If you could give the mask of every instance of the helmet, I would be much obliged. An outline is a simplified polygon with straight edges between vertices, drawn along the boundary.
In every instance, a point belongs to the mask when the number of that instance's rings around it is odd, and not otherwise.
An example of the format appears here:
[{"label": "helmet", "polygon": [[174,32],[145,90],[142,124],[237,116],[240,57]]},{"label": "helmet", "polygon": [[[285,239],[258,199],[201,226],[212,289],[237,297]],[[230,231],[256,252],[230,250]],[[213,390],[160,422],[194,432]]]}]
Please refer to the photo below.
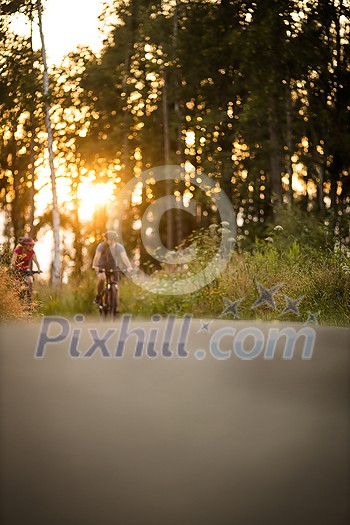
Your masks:
[{"label": "helmet", "polygon": [[29,237],[23,237],[19,238],[20,245],[29,245],[33,246],[35,243],[33,239]]},{"label": "helmet", "polygon": [[108,231],[106,231],[104,235],[106,240],[110,242],[112,241],[116,241],[118,237],[118,235],[116,231],[110,230]]}]

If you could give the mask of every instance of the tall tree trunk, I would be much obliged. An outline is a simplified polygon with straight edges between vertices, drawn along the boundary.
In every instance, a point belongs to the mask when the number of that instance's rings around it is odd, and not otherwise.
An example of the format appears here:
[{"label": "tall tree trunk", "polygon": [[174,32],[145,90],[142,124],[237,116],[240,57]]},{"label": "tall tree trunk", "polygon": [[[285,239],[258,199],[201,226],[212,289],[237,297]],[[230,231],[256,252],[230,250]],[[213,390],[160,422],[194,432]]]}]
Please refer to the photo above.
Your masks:
[{"label": "tall tree trunk", "polygon": [[76,193],[74,197],[73,196],[74,208],[73,212],[74,218],[73,232],[74,234],[74,248],[75,252],[74,259],[74,265],[73,276],[79,281],[81,277],[81,271],[83,264],[83,245],[81,237],[81,227],[79,215],[79,203]]},{"label": "tall tree trunk", "polygon": [[36,130],[33,111],[31,111],[30,116],[31,133],[30,144],[30,173],[31,181],[30,179],[31,185],[29,191],[29,222],[30,236],[33,237],[34,235],[34,225],[35,203],[35,185],[34,187],[35,179],[35,132]]},{"label": "tall tree trunk", "polygon": [[275,101],[271,98],[270,103],[269,128],[270,150],[270,174],[272,197],[273,198],[277,199],[277,203],[282,204],[282,188],[281,175],[282,171],[281,152],[278,124],[278,115]]},{"label": "tall tree trunk", "polygon": [[335,37],[336,64],[334,74],[334,87],[336,91],[334,103],[334,131],[336,139],[331,152],[333,159],[332,165],[330,169],[331,181],[331,191],[330,191],[331,205],[334,213],[332,228],[335,236],[339,225],[339,207],[340,201],[337,193],[343,167],[343,154],[340,145],[344,126],[342,125],[343,115],[345,112],[345,105],[342,94],[343,90],[341,85],[344,77],[342,73],[343,63],[344,49],[342,49],[341,30],[340,17],[344,11],[343,0],[337,1],[333,0],[332,4],[333,8],[334,20],[336,30]]},{"label": "tall tree trunk", "polygon": [[[129,172],[130,157],[129,150],[129,139],[128,137],[130,132],[129,125],[130,118],[129,113],[126,109],[123,112],[122,126],[123,132],[123,141],[122,160],[124,167],[124,181],[127,182],[131,178]],[[125,96],[126,103],[127,103],[129,92],[127,81],[129,76],[130,62],[131,49],[128,50],[125,58],[125,68],[122,85],[123,87],[123,91],[126,95]]]},{"label": "tall tree trunk", "polygon": [[22,193],[20,178],[21,178],[20,171],[18,166],[17,149],[17,143],[14,134],[14,130],[12,130],[11,144],[10,149],[10,153],[11,159],[9,167],[12,173],[13,181],[13,198],[11,204],[11,219],[15,240],[16,243],[20,237],[24,235],[25,229],[25,224],[23,210],[22,206],[23,204],[21,197],[21,191]]},{"label": "tall tree trunk", "polygon": [[325,214],[324,193],[324,166],[320,163],[316,164],[316,168],[318,176],[319,183],[318,188],[318,200],[319,208],[321,215]]},{"label": "tall tree trunk", "polygon": [[[134,50],[134,45],[136,41],[139,16],[138,3],[136,0],[130,0],[130,17],[128,21],[128,26],[130,31],[128,49],[126,50],[124,71],[122,83],[122,88],[125,95],[125,100],[127,105],[131,89],[128,83],[128,79],[130,75],[130,71],[131,61]],[[123,113],[123,119],[122,123],[123,129],[123,150],[124,180],[127,181],[132,178],[133,174],[131,171],[130,160],[130,155],[129,140],[130,130],[132,123],[132,117],[130,112],[126,107]]]},{"label": "tall tree trunk", "polygon": [[[177,47],[178,45],[178,0],[175,0],[174,11],[172,49],[173,53],[174,73],[174,108],[176,117],[177,129],[177,147],[176,152],[178,160],[178,164],[181,165],[184,163],[184,152],[182,136],[182,114],[179,101],[179,78],[177,65],[178,65]],[[175,220],[176,224],[174,233],[175,237],[174,241],[177,246],[181,243],[184,237],[183,226],[183,214],[180,207],[177,207]],[[177,185],[181,195],[183,191],[183,184],[181,181]]]},{"label": "tall tree trunk", "polygon": [[339,156],[336,151],[333,157],[333,161],[332,165],[330,169],[330,179],[331,185],[330,190],[331,208],[333,213],[332,216],[331,228],[333,232],[333,236],[337,234],[337,227],[339,220],[339,201],[337,193],[338,189],[339,179],[339,174],[341,170],[341,160]]},{"label": "tall tree trunk", "polygon": [[317,145],[319,142],[319,138],[314,127],[311,127],[311,136],[312,142],[310,146],[313,152],[315,171],[316,173],[317,191],[318,204],[320,212],[322,216],[325,214],[324,191],[325,167],[325,163],[324,159],[328,156],[324,154],[320,154],[317,150]]},{"label": "tall tree trunk", "polygon": [[[163,119],[164,161],[165,166],[169,166],[170,160],[170,145],[169,122],[168,106],[167,87],[167,76],[165,70],[164,75],[164,82],[162,98]],[[172,206],[172,202],[169,198],[169,207],[166,213],[167,239],[167,245],[168,249],[173,249],[174,245],[173,222]],[[166,179],[166,194],[170,197],[173,193],[173,181],[170,179]]]},{"label": "tall tree trunk", "polygon": [[83,248],[82,231],[82,227],[79,215],[79,187],[81,180],[81,176],[80,163],[78,159],[76,162],[77,176],[74,180],[72,186],[73,220],[72,227],[74,238],[73,244],[74,252],[74,266],[72,274],[74,278],[76,278],[79,283],[81,276],[81,271],[83,264]]},{"label": "tall tree trunk", "polygon": [[182,136],[182,115],[180,107],[179,98],[179,87],[178,60],[177,50],[178,42],[178,0],[175,0],[174,10],[173,33],[172,43],[172,47],[174,70],[174,107],[176,116],[177,132],[177,155],[179,164],[184,163],[184,156]]},{"label": "tall tree trunk", "polygon": [[[35,112],[35,93],[31,93],[30,124],[31,131],[30,144],[30,170],[31,184],[29,192],[29,220],[30,236],[34,238],[34,226],[35,204],[35,185],[34,187],[35,179],[35,135],[36,131],[34,110]],[[30,38],[31,56],[32,68],[34,68],[34,61],[33,38],[33,6],[31,3],[30,20]]]},{"label": "tall tree trunk", "polygon": [[286,96],[286,123],[287,145],[287,155],[286,164],[288,176],[288,197],[290,205],[293,205],[293,189],[292,185],[293,173],[292,162],[291,158],[293,153],[292,148],[292,125],[291,98],[290,89],[288,85]]},{"label": "tall tree trunk", "polygon": [[44,88],[43,95],[45,106],[45,122],[48,138],[48,145],[49,161],[52,190],[52,202],[53,206],[52,211],[54,250],[54,255],[52,269],[52,285],[59,285],[61,280],[60,255],[60,215],[58,206],[56,186],[56,181],[54,164],[53,141],[53,135],[50,117],[49,90],[49,82],[46,52],[42,23],[42,11],[41,0],[37,0],[37,6],[41,44],[43,65],[44,67],[44,74],[43,78],[44,82]]}]

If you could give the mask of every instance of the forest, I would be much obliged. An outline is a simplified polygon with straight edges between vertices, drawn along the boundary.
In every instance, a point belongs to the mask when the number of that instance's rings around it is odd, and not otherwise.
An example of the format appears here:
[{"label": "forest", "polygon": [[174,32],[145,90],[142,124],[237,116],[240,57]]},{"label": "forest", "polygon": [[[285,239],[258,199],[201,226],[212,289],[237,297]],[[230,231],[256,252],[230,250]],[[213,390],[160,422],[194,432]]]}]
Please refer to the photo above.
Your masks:
[{"label": "forest", "polygon": [[[194,181],[205,175],[212,180],[215,193],[225,192],[235,213],[235,248],[226,274],[194,297],[147,298],[126,284],[123,307],[140,314],[191,311],[200,315],[219,315],[224,297],[254,296],[255,280],[266,283],[289,282],[288,294],[308,295],[303,314],[317,312],[326,323],[349,324],[350,270],[350,118],[350,2],[346,0],[261,0],[243,2],[235,0],[112,0],[105,2],[99,21],[105,39],[99,54],[84,46],[71,51],[60,64],[47,68],[44,49],[34,50],[32,35],[25,37],[11,32],[11,21],[17,13],[25,14],[32,33],[38,29],[45,2],[34,0],[3,0],[1,8],[0,147],[1,278],[6,288],[6,270],[12,250],[24,233],[46,244],[50,260],[50,283],[42,284],[41,308],[46,312],[89,310],[94,286],[90,268],[94,251],[106,229],[113,229],[119,194],[131,180],[136,180],[135,190],[122,216],[125,248],[134,266],[150,273],[174,273],[173,267],[157,261],[143,246],[141,231],[146,209],[162,197],[170,194],[179,207],[166,212],[160,222],[160,237],[167,248],[175,252],[196,240],[203,260],[207,257],[204,247],[224,235],[217,209]],[[161,166],[182,166],[186,177],[160,183],[152,175],[152,169]],[[75,290],[89,290],[77,305]],[[185,211],[191,202],[195,202],[195,215]],[[62,296],[72,304],[63,308]],[[269,318],[268,309],[260,314]]]}]

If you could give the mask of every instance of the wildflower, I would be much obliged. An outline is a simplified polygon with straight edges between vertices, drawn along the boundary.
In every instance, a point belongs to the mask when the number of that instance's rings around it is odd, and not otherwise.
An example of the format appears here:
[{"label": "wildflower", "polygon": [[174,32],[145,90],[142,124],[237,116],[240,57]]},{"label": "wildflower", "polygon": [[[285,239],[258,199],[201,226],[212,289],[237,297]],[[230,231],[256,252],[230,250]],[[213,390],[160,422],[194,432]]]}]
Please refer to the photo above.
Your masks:
[{"label": "wildflower", "polygon": [[282,231],[283,229],[284,228],[280,225],[276,225],[274,228],[275,231]]},{"label": "wildflower", "polygon": [[273,243],[274,242],[273,238],[269,236],[270,237],[266,237],[265,240],[266,242]]},{"label": "wildflower", "polygon": [[220,228],[219,227],[218,232],[221,233],[222,235],[226,235],[231,232],[230,231],[228,228],[224,227]]}]

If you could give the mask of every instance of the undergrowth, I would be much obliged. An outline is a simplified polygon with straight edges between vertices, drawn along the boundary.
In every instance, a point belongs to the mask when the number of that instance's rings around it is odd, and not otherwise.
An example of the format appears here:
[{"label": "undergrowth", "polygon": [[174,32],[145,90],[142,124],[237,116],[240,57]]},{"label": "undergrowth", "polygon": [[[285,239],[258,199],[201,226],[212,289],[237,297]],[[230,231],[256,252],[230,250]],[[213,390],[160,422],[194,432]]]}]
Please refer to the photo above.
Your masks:
[{"label": "undergrowth", "polygon": [[[225,269],[211,282],[191,293],[183,295],[162,295],[149,292],[123,276],[120,285],[120,309],[122,313],[130,313],[136,316],[149,317],[155,314],[167,315],[172,314],[181,316],[187,313],[196,317],[209,318],[223,317],[229,319],[237,318],[231,313],[223,314],[225,306],[224,297],[230,301],[243,300],[238,306],[238,314],[242,320],[276,320],[306,322],[312,315],[320,324],[340,326],[350,326],[349,308],[350,302],[350,260],[345,253],[304,245],[289,236],[286,243],[282,227],[275,227],[270,236],[263,240],[256,240],[250,249],[242,252],[234,251]],[[73,315],[79,313],[87,315],[97,315],[98,311],[93,302],[95,294],[95,276],[91,272],[84,275],[80,282],[70,282],[54,292],[48,285],[39,288],[39,298],[42,304],[41,312],[46,315]],[[153,279],[165,279],[176,284],[176,280],[196,274],[206,266],[214,255],[222,234],[212,229],[195,234],[191,240],[197,246],[197,255],[195,260],[187,265],[182,265],[181,271],[174,271],[174,266],[163,264],[162,268],[152,273]],[[282,285],[274,295],[276,309],[267,304],[252,308],[260,294],[258,284],[267,288]],[[292,312],[282,313],[287,303],[286,296],[293,300],[300,298],[298,314]]]},{"label": "undergrowth", "polygon": [[8,271],[6,267],[0,265],[0,323],[5,323],[9,321],[20,320],[28,320],[36,316],[38,305],[34,301],[31,308],[26,304],[21,301],[20,296],[21,288],[23,285],[21,281]]}]

